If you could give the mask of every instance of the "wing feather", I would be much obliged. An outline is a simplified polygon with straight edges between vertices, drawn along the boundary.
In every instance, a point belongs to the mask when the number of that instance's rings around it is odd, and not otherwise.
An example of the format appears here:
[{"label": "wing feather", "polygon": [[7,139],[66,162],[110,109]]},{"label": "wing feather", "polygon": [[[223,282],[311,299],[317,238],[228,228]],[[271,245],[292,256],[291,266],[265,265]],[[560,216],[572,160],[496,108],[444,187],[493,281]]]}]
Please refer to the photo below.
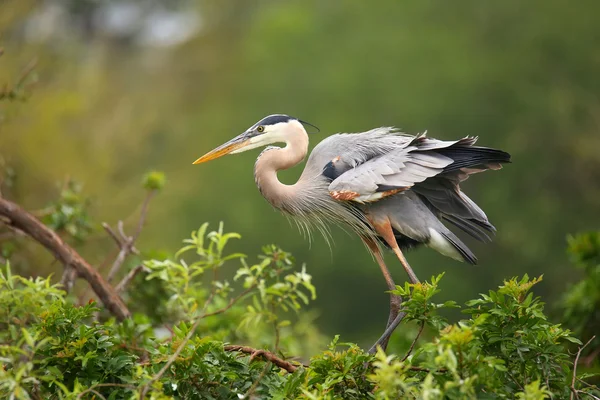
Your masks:
[{"label": "wing feather", "polygon": [[402,142],[395,148],[388,151],[375,152],[377,155],[357,165],[356,160],[349,159],[350,154],[340,154],[340,160],[347,165],[356,165],[355,167],[348,169],[331,182],[329,189],[330,193],[352,193],[352,197],[348,195],[344,198],[359,202],[370,202],[379,200],[384,197],[380,192],[399,189],[404,190],[439,174],[453,162],[452,158],[434,152],[430,150],[454,145],[461,141],[448,141],[444,142],[422,136],[418,136]]}]

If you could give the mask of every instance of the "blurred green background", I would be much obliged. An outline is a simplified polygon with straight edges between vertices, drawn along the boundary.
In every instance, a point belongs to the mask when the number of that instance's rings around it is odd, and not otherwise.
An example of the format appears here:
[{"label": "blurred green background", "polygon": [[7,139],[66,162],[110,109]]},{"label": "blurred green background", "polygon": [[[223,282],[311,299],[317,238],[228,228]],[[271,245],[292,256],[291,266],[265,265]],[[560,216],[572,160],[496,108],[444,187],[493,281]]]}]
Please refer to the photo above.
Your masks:
[{"label": "blurred green background", "polygon": [[[380,333],[386,320],[388,299],[380,271],[357,238],[335,229],[332,249],[318,236],[310,243],[260,196],[253,181],[253,166],[258,150],[192,167],[195,158],[241,132],[266,114],[288,113],[320,126],[322,134],[311,135],[312,146],[332,133],[361,131],[392,124],[411,134],[427,130],[429,136],[447,140],[476,134],[481,145],[500,148],[513,154],[513,162],[500,171],[476,175],[464,184],[464,190],[484,209],[499,231],[494,243],[485,245],[465,239],[480,260],[478,267],[461,264],[425,248],[409,253],[408,258],[421,280],[446,270],[441,298],[462,301],[495,287],[505,278],[525,273],[545,276],[539,290],[548,304],[557,301],[553,295],[578,278],[565,257],[565,236],[571,232],[598,228],[600,197],[600,3],[593,1],[460,1],[382,2],[348,1],[186,1],[3,0],[0,4],[0,84],[16,82],[32,60],[38,61],[23,90],[28,100],[0,104],[0,156],[18,172],[16,183],[6,195],[30,209],[40,209],[57,196],[57,185],[68,176],[84,184],[84,193],[90,197],[93,221],[114,223],[134,212],[143,199],[140,178],[149,168],[166,171],[166,189],[154,201],[138,247],[172,251],[204,221],[241,233],[243,238],[230,249],[256,255],[262,244],[275,243],[294,254],[299,263],[306,263],[320,295],[312,307],[321,313],[317,323],[327,334],[341,333],[344,340],[367,343]],[[25,274],[59,273],[60,269],[42,249],[32,246],[37,256],[12,267]],[[99,230],[80,250],[94,264],[98,264],[115,245]],[[406,278],[392,254],[386,256],[398,283]],[[301,166],[281,174],[284,182],[292,182],[301,173]]]}]

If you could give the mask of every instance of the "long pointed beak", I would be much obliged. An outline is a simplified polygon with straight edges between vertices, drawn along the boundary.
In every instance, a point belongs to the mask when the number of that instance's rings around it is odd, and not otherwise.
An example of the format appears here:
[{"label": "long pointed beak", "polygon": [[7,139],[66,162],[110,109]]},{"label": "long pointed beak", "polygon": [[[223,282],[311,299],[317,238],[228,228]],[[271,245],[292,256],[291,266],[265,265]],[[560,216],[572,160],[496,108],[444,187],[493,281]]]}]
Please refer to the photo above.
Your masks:
[{"label": "long pointed beak", "polygon": [[231,153],[246,146],[250,144],[250,140],[246,137],[245,132],[209,152],[196,160],[192,164],[198,164],[212,160]]}]

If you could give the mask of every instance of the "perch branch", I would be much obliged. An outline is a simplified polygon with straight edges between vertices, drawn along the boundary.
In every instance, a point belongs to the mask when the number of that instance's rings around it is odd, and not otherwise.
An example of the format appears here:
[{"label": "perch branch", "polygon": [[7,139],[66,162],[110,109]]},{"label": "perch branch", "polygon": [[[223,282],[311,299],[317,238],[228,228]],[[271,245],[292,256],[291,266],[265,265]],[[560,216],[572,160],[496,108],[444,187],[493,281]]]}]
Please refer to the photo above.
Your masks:
[{"label": "perch branch", "polygon": [[120,320],[126,319],[130,316],[130,312],[113,288],[105,281],[99,273],[72,248],[67,244],[54,232],[29,213],[16,204],[0,197],[0,215],[6,219],[5,223],[9,226],[19,229],[49,250],[59,260],[67,267],[71,267],[75,270],[77,274],[88,282],[98,297],[110,312]]},{"label": "perch branch", "polygon": [[259,356],[274,364],[290,373],[296,371],[297,367],[289,362],[276,356],[276,355],[268,351],[260,349],[256,349],[251,347],[238,345],[225,345],[224,348],[225,351],[234,352],[240,352],[250,354],[250,361]]}]

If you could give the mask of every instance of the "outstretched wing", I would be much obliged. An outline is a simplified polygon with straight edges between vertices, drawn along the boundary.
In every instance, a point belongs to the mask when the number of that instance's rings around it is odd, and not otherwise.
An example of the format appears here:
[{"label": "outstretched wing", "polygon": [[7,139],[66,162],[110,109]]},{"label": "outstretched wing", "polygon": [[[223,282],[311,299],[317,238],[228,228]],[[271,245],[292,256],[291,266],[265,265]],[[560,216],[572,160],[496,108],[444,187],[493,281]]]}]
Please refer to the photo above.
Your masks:
[{"label": "outstretched wing", "polygon": [[377,201],[383,198],[406,190],[419,183],[443,173],[455,160],[449,156],[443,154],[445,149],[453,147],[468,147],[475,143],[475,138],[465,138],[455,141],[444,141],[427,138],[424,134],[408,139],[404,137],[392,148],[377,149],[378,141],[374,140],[368,143],[374,156],[363,160],[357,152],[346,152],[333,159],[330,165],[326,165],[324,173],[328,173],[327,168],[334,168],[337,175],[329,185],[330,195],[337,200],[350,201],[365,203]]}]

